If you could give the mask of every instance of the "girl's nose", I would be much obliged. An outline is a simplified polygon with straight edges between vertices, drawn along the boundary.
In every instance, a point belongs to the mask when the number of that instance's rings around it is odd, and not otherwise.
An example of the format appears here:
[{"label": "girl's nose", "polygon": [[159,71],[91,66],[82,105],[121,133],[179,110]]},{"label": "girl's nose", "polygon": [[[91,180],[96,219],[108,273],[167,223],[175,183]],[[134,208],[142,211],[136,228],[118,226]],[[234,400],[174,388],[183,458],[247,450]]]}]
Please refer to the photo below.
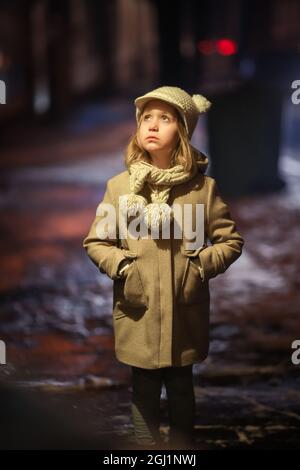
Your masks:
[{"label": "girl's nose", "polygon": [[151,123],[149,126],[149,130],[157,130],[158,129],[158,125],[155,123]]},{"label": "girl's nose", "polygon": [[149,130],[155,130],[153,129],[157,130],[158,128],[158,122],[157,124],[156,120],[155,120],[150,123],[149,124]]}]

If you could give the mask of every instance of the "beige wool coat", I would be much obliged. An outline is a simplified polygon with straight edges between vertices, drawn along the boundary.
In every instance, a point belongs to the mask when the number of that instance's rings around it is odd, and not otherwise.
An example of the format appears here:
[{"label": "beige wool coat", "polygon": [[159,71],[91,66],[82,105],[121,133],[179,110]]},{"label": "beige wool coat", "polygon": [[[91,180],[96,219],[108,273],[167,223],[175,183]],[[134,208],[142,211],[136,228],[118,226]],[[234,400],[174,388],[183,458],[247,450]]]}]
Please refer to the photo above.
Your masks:
[{"label": "beige wool coat", "polygon": [[[168,204],[192,204],[193,212],[196,204],[204,204],[204,245],[187,251],[185,233],[180,240],[173,236],[173,222],[170,227],[171,237],[167,239],[139,238],[123,238],[118,236],[118,229],[114,239],[100,240],[96,228],[101,216],[96,216],[83,243],[89,257],[101,272],[109,276],[113,281],[113,321],[116,358],[123,363],[147,369],[154,369],[173,366],[183,366],[203,361],[207,357],[209,346],[209,323],[210,301],[209,281],[227,269],[241,254],[244,241],[231,217],[228,207],[221,196],[214,178],[204,175],[208,162],[207,157],[197,174],[190,180],[171,188]],[[116,208],[118,225],[118,214],[119,196],[129,193],[129,174],[127,170],[108,179],[104,196],[100,204],[109,202]],[[123,276],[118,274],[119,265],[123,259],[130,259],[131,263]],[[147,182],[139,193],[151,202],[149,186]]]}]

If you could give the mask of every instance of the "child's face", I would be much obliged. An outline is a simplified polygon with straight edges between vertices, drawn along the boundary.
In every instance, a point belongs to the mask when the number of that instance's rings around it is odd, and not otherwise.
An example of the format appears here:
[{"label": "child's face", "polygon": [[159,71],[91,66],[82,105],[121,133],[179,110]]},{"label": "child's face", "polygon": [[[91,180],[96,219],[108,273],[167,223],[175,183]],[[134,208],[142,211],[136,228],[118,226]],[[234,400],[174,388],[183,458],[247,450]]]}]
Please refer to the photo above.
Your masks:
[{"label": "child's face", "polygon": [[[140,124],[137,134],[137,138],[139,143],[145,150],[149,152],[151,156],[155,155],[156,157],[163,156],[168,156],[171,158],[172,154],[178,140],[177,123],[177,117],[176,110],[170,105],[160,100],[155,99],[148,102],[142,113]],[[151,138],[151,136],[155,136],[156,138]]]}]

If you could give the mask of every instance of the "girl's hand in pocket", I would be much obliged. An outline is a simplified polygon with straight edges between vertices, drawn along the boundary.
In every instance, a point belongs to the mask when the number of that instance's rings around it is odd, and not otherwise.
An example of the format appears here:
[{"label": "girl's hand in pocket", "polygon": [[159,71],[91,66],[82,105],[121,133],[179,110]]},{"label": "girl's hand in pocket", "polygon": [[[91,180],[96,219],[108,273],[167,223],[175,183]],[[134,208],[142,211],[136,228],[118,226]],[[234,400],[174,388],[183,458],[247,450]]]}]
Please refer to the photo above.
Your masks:
[{"label": "girl's hand in pocket", "polygon": [[132,262],[131,260],[125,259],[120,262],[118,269],[118,275],[123,278],[124,277],[126,276],[126,272],[129,266]]}]

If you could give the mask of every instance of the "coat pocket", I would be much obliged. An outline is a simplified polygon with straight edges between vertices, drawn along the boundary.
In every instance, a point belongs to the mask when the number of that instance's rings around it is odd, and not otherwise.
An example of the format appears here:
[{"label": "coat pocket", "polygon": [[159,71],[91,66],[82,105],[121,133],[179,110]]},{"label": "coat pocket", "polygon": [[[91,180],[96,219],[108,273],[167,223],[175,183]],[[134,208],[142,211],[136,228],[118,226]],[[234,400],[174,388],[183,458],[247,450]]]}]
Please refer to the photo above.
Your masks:
[{"label": "coat pocket", "polygon": [[209,300],[210,297],[208,281],[202,281],[199,269],[200,264],[198,264],[197,260],[196,256],[193,262],[193,257],[187,256],[186,260],[185,267],[180,289],[179,298],[179,303],[190,304],[201,303],[201,302]]},{"label": "coat pocket", "polygon": [[120,305],[125,305],[135,307],[147,307],[148,303],[146,295],[143,286],[138,266],[138,262],[137,257],[129,256],[132,260],[128,268],[126,269],[124,278],[120,279],[114,281],[114,295],[115,301],[118,301]]}]

